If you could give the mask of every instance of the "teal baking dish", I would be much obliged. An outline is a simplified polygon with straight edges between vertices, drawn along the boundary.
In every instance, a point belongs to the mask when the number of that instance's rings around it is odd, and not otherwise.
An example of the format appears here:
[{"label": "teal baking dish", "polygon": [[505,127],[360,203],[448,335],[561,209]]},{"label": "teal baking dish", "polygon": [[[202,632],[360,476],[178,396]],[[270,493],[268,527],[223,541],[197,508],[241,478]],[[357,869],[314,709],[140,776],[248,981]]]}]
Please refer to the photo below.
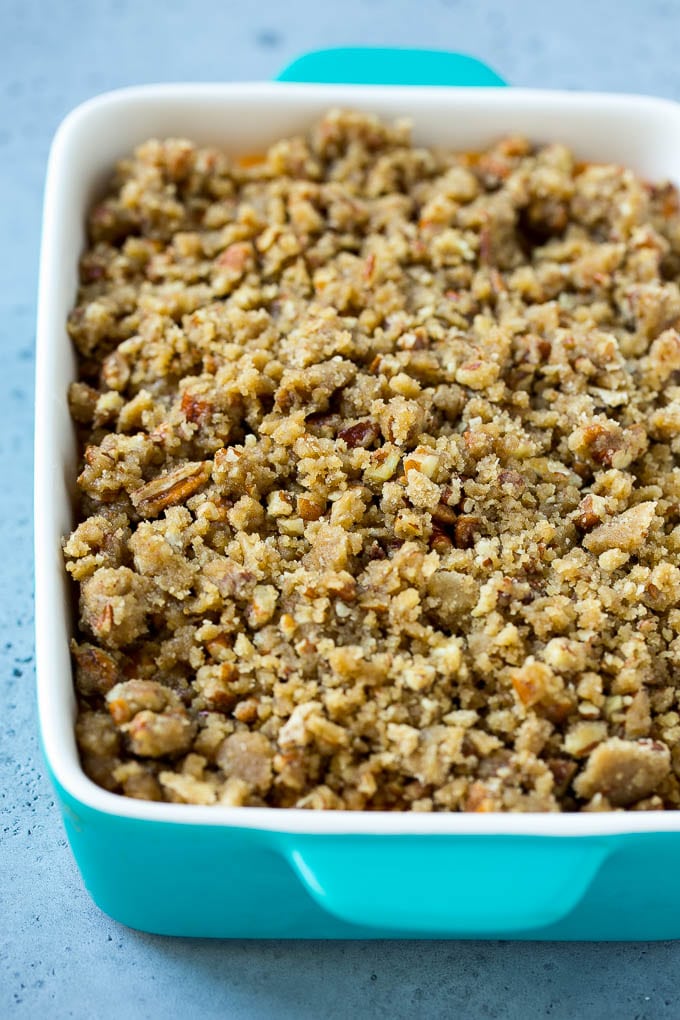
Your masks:
[{"label": "teal baking dish", "polygon": [[680,814],[672,812],[614,812],[588,815],[406,814],[210,807],[139,802],[108,793],[93,784],[80,769],[73,733],[75,709],[68,646],[73,613],[60,555],[60,537],[69,530],[76,449],[65,394],[76,367],[64,326],[75,292],[85,210],[114,160],[150,134],[186,134],[201,142],[227,138],[237,151],[256,151],[257,146],[304,127],[330,105],[354,106],[386,116],[410,115],[421,139],[471,149],[508,130],[567,142],[584,158],[619,161],[646,175],[680,180],[680,106],[667,101],[637,97],[505,89],[496,74],[470,58],[441,52],[338,50],[311,54],[290,66],[276,83],[153,86],[110,93],[81,106],[66,119],[54,140],[47,177],[40,282],[36,392],[35,506],[38,695],[42,744],[73,852],[93,901],[111,917],[134,928],[161,934],[211,937],[294,938],[452,937],[551,939],[666,939],[680,936],[680,878],[674,864],[680,849]]}]

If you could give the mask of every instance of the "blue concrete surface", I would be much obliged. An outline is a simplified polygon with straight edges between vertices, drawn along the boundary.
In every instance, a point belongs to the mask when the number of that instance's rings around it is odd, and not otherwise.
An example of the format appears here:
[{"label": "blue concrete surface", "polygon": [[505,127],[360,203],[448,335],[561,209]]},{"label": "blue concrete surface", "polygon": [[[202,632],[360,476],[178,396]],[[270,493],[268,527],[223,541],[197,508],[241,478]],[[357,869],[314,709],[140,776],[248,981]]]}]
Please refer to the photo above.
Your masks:
[{"label": "blue concrete surface", "polygon": [[491,1017],[616,1018],[647,1020],[680,1017],[680,944],[567,945],[496,943],[210,943],[145,936],[126,930],[100,914],[86,895],[65,842],[37,745],[33,682],[31,503],[32,386],[36,275],[43,175],[50,138],[64,113],[89,96],[116,86],[162,80],[215,80],[269,78],[294,56],[313,47],[356,44],[455,47],[484,58],[513,84],[644,92],[680,99],[680,3],[666,1],[573,0],[557,6],[541,0],[421,0],[417,3],[364,0],[238,3],[207,0],[0,0],[0,520],[0,610],[3,627],[0,639],[0,1018],[212,1018],[306,1018]]}]

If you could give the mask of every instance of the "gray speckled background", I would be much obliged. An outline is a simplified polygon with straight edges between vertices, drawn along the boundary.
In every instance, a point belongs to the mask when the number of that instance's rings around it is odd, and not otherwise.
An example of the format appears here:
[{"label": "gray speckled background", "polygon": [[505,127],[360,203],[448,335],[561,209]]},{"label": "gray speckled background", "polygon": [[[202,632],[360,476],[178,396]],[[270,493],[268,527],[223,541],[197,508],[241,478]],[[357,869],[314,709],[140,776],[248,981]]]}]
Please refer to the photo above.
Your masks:
[{"label": "gray speckled background", "polygon": [[66,843],[38,750],[33,687],[31,508],[32,385],[36,278],[43,175],[50,138],[60,120],[71,107],[102,90],[154,80],[266,79],[298,53],[320,46],[364,43],[458,48],[486,59],[513,84],[644,92],[680,99],[680,5],[672,0],[570,0],[558,7],[547,0],[421,0],[417,3],[365,0],[235,3],[225,0],[0,0],[0,455],[3,463],[0,490],[0,611],[0,1018],[18,1018],[233,1018],[466,1017],[639,1018],[680,1017],[680,944],[548,944],[423,942],[333,943],[213,943],[146,936],[125,929],[101,915],[86,895]]}]

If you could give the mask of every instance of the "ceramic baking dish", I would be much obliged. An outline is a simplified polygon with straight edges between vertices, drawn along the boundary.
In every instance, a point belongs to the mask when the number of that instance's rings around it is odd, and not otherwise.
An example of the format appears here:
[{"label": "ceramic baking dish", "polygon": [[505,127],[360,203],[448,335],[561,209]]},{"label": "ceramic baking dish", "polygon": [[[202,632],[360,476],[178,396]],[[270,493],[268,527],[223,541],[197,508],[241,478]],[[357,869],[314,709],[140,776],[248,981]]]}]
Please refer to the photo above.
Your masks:
[{"label": "ceramic baking dish", "polygon": [[[680,811],[560,815],[351,813],[147,803],[108,793],[93,784],[80,769],[73,733],[75,710],[68,645],[73,620],[71,597],[62,562],[59,539],[71,529],[76,448],[65,396],[76,365],[64,324],[76,293],[78,256],[84,245],[85,212],[117,159],[149,136],[182,135],[239,153],[257,151],[279,137],[303,130],[328,107],[340,105],[372,111],[385,117],[411,116],[416,140],[472,150],[507,132],[521,132],[538,141],[560,140],[574,148],[580,159],[623,162],[645,176],[680,180],[680,105],[652,98],[500,88],[500,79],[473,60],[440,53],[338,51],[310,55],[284,72],[285,81],[253,84],[163,85],[122,90],[89,101],[65,118],[53,143],[46,184],[37,342],[35,495],[37,664],[40,724],[45,755],[63,812],[67,834],[87,887],[101,910],[131,927],[158,933],[226,937],[480,937],[646,939],[680,937]],[[333,81],[405,82],[410,85],[328,84]]]}]

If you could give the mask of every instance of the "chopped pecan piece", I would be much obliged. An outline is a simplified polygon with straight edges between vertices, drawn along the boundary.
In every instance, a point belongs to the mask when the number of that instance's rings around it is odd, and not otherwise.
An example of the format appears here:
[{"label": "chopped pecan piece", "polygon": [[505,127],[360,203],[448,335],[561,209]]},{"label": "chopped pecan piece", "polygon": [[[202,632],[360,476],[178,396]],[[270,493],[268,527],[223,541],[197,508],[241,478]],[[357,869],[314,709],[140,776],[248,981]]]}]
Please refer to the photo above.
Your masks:
[{"label": "chopped pecan piece", "polygon": [[342,430],[338,433],[338,438],[343,440],[350,449],[358,447],[368,448],[377,440],[380,435],[380,429],[377,423],[368,420],[359,422]]},{"label": "chopped pecan piece", "polygon": [[205,424],[209,417],[212,409],[210,403],[195,396],[186,390],[182,396],[181,405],[181,410],[187,420],[200,426]]},{"label": "chopped pecan piece", "polygon": [[603,498],[589,493],[580,503],[575,513],[574,522],[582,531],[590,531],[602,522],[606,513],[606,505]]},{"label": "chopped pecan piece", "polygon": [[435,525],[433,525],[430,541],[431,546],[438,554],[443,555],[453,548],[453,543],[448,534]]},{"label": "chopped pecan piece", "polygon": [[239,670],[232,662],[222,662],[216,665],[207,665],[199,668],[193,683],[195,690],[199,692],[207,707],[212,710],[219,711],[226,711],[230,709],[238,696],[238,691],[234,690],[234,685],[239,679]]},{"label": "chopped pecan piece", "polygon": [[207,480],[210,474],[210,462],[190,462],[156,478],[133,491],[129,497],[140,516],[147,518],[155,517],[168,507],[180,504],[199,489]]},{"label": "chopped pecan piece", "polygon": [[557,796],[563,795],[567,790],[578,767],[576,763],[567,759],[557,758],[547,760],[548,766],[553,774],[554,780],[554,791]]},{"label": "chopped pecan piece", "polygon": [[575,696],[567,687],[563,678],[555,673],[545,664],[538,662],[529,662],[512,673],[512,685],[520,701],[528,708],[534,708],[554,723],[563,722],[575,708]]},{"label": "chopped pecan piece", "polygon": [[432,512],[432,521],[441,529],[449,529],[455,526],[457,518],[453,509],[441,500]]},{"label": "chopped pecan piece", "polygon": [[481,527],[481,521],[479,517],[472,515],[460,515],[455,522],[455,543],[457,548],[462,549],[471,548],[474,544],[476,536],[480,533]]},{"label": "chopped pecan piece", "polygon": [[296,502],[297,512],[301,519],[305,521],[314,521],[319,519],[324,514],[326,506],[326,500],[318,495],[312,494],[304,494],[297,497]]},{"label": "chopped pecan piece", "polygon": [[623,429],[615,422],[607,421],[607,423],[597,422],[576,429],[569,439],[569,448],[576,453],[590,458],[596,465],[606,468],[624,469],[645,452],[648,442],[645,426],[638,422]]},{"label": "chopped pecan piece", "polygon": [[584,443],[592,458],[596,463],[606,467],[611,467],[613,455],[621,448],[624,442],[620,433],[600,425],[592,425],[584,428]]}]

